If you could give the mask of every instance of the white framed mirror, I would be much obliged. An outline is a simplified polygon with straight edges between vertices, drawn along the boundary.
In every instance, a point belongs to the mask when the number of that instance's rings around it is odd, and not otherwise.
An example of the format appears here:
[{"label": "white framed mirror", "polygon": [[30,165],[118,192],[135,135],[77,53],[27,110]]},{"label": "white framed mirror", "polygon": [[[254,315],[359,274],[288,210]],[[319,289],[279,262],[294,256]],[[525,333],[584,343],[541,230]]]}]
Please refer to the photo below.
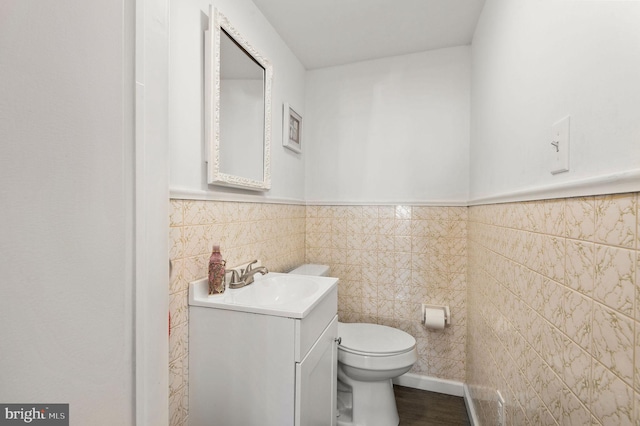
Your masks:
[{"label": "white framed mirror", "polygon": [[219,185],[261,191],[269,190],[271,185],[270,164],[271,134],[271,103],[272,67],[269,61],[257,52],[245,38],[229,23],[228,19],[211,5],[210,10],[209,28],[205,33],[205,129],[208,184]]}]

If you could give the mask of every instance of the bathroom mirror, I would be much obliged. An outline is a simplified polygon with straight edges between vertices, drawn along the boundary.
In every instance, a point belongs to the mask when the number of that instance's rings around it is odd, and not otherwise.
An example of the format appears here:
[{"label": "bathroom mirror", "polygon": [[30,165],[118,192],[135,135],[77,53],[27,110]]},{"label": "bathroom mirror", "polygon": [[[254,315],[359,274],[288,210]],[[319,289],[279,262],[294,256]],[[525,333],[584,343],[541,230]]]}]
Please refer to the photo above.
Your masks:
[{"label": "bathroom mirror", "polygon": [[260,55],[230,24],[226,17],[211,6],[210,11],[209,29],[205,34],[205,130],[207,157],[208,184],[262,191],[270,190],[271,100],[272,68],[270,62]]}]

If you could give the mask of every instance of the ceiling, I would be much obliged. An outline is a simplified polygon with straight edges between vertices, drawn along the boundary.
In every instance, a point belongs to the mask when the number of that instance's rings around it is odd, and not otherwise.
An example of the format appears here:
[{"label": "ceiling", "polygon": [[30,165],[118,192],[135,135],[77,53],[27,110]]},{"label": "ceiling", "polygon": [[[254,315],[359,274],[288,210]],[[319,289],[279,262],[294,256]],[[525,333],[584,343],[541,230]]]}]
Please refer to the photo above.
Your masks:
[{"label": "ceiling", "polygon": [[314,69],[385,57],[412,53],[447,47],[470,44],[476,24],[485,0],[252,0],[307,69]]}]

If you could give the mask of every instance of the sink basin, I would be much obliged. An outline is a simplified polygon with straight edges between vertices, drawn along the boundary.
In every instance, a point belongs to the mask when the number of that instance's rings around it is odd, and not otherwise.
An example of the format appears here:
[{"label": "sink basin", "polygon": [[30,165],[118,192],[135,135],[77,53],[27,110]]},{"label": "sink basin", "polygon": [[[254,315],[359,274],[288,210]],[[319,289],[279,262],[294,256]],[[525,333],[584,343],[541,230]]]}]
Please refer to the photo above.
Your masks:
[{"label": "sink basin", "polygon": [[264,278],[256,281],[252,284],[242,289],[243,291],[238,292],[234,295],[235,303],[247,305],[265,306],[274,305],[280,305],[300,301],[313,295],[317,292],[319,287],[318,283],[310,279],[297,276],[271,276],[268,275]]},{"label": "sink basin", "polygon": [[324,297],[337,288],[337,278],[275,273],[269,273],[263,276],[256,274],[254,283],[239,289],[226,289],[224,294],[208,295],[208,288],[207,277],[190,283],[189,294],[189,305],[264,314],[294,318],[304,318]]}]

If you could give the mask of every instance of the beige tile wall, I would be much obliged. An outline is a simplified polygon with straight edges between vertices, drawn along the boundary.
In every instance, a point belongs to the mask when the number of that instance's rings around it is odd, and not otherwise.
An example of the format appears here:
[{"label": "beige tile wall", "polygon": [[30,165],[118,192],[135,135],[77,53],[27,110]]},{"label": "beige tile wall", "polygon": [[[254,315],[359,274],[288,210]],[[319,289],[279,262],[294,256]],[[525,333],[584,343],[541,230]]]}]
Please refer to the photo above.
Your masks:
[{"label": "beige tile wall", "polygon": [[640,294],[638,290],[640,253],[638,222],[638,194],[626,194],[470,207],[469,212],[469,239],[467,379],[482,424],[496,424],[496,389],[500,390],[507,402],[507,425],[640,425]]},{"label": "beige tile wall", "polygon": [[[307,206],[306,239],[306,262],[328,264],[331,268],[331,275],[339,277],[339,319],[345,322],[370,322],[393,326],[406,331],[417,338],[419,359],[411,372],[446,379],[464,381],[465,375],[467,232],[467,207],[430,207],[403,205],[388,206]],[[442,331],[428,331],[420,325],[420,309],[422,303],[450,305],[453,325]]]},{"label": "beige tile wall", "polygon": [[[170,221],[170,255],[172,270],[169,293],[172,328],[170,340],[170,425],[176,426],[186,425],[188,416],[188,282],[206,276],[208,258],[213,244],[218,242],[230,266],[258,257],[273,271],[286,271],[304,262],[330,264],[333,275],[339,277],[339,314],[342,321],[369,321],[398,327],[414,335],[418,342],[420,358],[412,372],[443,378],[462,381],[465,376],[467,228],[467,207],[377,206],[310,206],[182,200],[171,200]],[[453,325],[444,331],[430,332],[421,327],[419,319],[420,303],[447,304],[452,308]]]},{"label": "beige tile wall", "polygon": [[[330,264],[333,275],[340,277],[339,312],[342,321],[368,321],[399,327],[418,338],[420,358],[412,372],[469,383],[482,424],[495,424],[495,389],[500,389],[507,401],[508,424],[637,424],[640,420],[640,331],[640,293],[637,289],[639,264],[638,194],[618,195],[471,207],[373,206],[312,206],[171,200],[170,239],[172,270],[170,293],[172,328],[170,343],[170,404],[171,425],[186,425],[188,395],[187,282],[204,276],[212,244],[219,243],[230,266],[259,256],[272,271],[285,271],[305,261]],[[454,324],[443,332],[429,332],[419,325],[420,303],[450,304]]]},{"label": "beige tile wall", "polygon": [[286,271],[304,262],[305,240],[305,206],[295,205],[180,200],[171,200],[170,213],[170,258],[171,262],[170,297],[171,329],[169,354],[170,406],[170,425],[175,426],[187,425],[188,414],[188,282],[207,276],[208,260],[213,244],[220,244],[222,253],[230,267],[258,258],[271,270],[279,272]]}]

